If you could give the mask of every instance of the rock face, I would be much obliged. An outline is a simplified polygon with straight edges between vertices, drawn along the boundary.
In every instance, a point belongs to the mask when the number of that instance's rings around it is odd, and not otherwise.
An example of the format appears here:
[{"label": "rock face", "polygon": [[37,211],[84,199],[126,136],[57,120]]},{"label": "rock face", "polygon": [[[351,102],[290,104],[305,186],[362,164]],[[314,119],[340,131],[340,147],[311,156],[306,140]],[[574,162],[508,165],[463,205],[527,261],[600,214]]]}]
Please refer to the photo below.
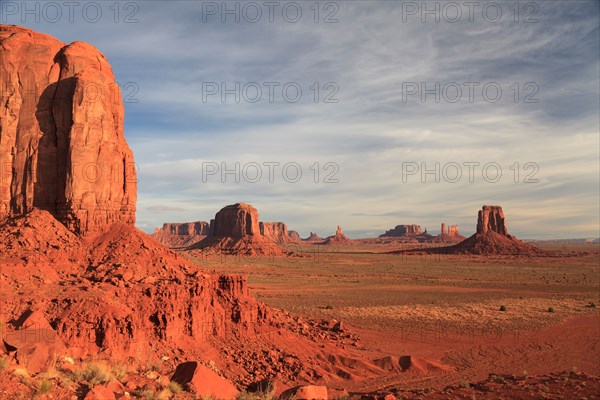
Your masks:
[{"label": "rock face", "polygon": [[392,237],[413,236],[417,236],[422,234],[421,227],[418,225],[398,225],[392,229],[387,231],[383,234],[378,237]]},{"label": "rock face", "polygon": [[291,234],[288,230],[286,224],[282,222],[260,222],[259,225],[261,234],[267,239],[274,242],[282,244],[297,243],[297,240],[291,236]]},{"label": "rock face", "polygon": [[502,207],[498,206],[488,206],[484,205],[478,213],[477,233],[484,234],[489,231],[495,232],[501,235],[509,236]]},{"label": "rock face", "polygon": [[125,140],[123,127],[124,111],[119,88],[115,81],[112,70],[105,57],[91,45],[77,41],[68,45],[49,36],[16,26],[0,25],[0,81],[3,86],[0,92],[1,115],[0,124],[0,216],[15,216],[24,214],[36,208],[47,210],[77,235],[91,235],[100,233],[113,223],[135,224],[136,174],[132,153]]},{"label": "rock face", "polygon": [[198,222],[178,223],[166,223],[160,228],[156,228],[152,237],[156,240],[170,247],[177,248],[190,246],[200,241],[210,234],[210,226],[208,222],[202,221],[196,221]]},{"label": "rock face", "polygon": [[460,253],[490,255],[536,256],[548,255],[544,251],[527,243],[521,241],[507,233],[505,217],[501,206],[490,206],[484,205],[478,214],[477,231],[474,235],[455,245],[445,248],[444,251],[450,253]]},{"label": "rock face", "polygon": [[210,225],[210,235],[198,243],[190,246],[191,250],[201,250],[223,254],[264,255],[270,256],[287,254],[287,251],[280,247],[278,242],[275,241],[271,235],[276,230],[268,228],[269,236],[262,236],[259,220],[259,215],[256,209],[252,205],[241,203],[238,203],[222,208],[215,216]]}]

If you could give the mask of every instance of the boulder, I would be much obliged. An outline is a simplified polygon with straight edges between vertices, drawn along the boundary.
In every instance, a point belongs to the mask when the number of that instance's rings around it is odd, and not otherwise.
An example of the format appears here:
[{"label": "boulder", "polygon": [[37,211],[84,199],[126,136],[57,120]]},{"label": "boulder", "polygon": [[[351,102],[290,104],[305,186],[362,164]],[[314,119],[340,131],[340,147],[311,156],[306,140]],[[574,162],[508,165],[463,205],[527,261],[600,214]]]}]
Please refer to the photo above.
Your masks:
[{"label": "boulder", "polygon": [[0,93],[2,108],[0,122],[0,162],[2,178],[0,182],[0,217],[22,215],[36,208],[47,210],[72,231],[80,235],[97,234],[113,223],[120,222],[133,225],[135,221],[136,173],[132,153],[124,138],[124,109],[119,88],[105,56],[90,44],[79,42],[65,44],[49,36],[18,26],[0,25],[0,72],[3,87]]},{"label": "boulder", "polygon": [[190,361],[179,364],[170,381],[176,382],[189,391],[200,397],[211,397],[218,400],[225,399],[223,400],[235,399],[239,393],[233,383],[217,374],[205,366],[194,361]]},{"label": "boulder", "polygon": [[328,391],[326,386],[305,385],[303,386],[299,386],[289,389],[281,394],[279,398],[281,399],[300,400],[328,400]]},{"label": "boulder", "polygon": [[14,331],[5,333],[2,339],[6,348],[10,352],[15,352],[15,357],[19,365],[27,369],[30,373],[35,374],[47,371],[54,367],[58,358],[66,353],[66,347],[55,331],[50,325],[42,312],[28,310],[21,316],[17,322],[18,329]]}]

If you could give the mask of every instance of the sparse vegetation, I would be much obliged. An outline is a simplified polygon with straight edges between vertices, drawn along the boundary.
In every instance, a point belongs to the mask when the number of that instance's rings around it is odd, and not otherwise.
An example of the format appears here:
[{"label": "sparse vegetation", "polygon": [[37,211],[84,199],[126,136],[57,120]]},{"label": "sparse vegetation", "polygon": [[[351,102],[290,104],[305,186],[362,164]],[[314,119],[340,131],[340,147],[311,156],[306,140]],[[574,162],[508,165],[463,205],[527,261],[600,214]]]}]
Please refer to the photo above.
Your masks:
[{"label": "sparse vegetation", "polygon": [[171,397],[169,391],[165,390],[159,392],[149,389],[144,389],[137,393],[137,396],[145,400],[167,400]]},{"label": "sparse vegetation", "polygon": [[36,395],[41,395],[47,393],[51,391],[53,387],[52,382],[46,379],[43,379],[40,383],[36,390]]},{"label": "sparse vegetation", "polygon": [[91,387],[94,387],[95,385],[107,383],[113,378],[110,367],[105,364],[96,362],[91,362],[86,364],[84,368],[78,373],[76,378],[79,380],[84,381]]},{"label": "sparse vegetation", "polygon": [[120,362],[118,362],[112,365],[112,373],[113,377],[119,381],[123,381],[129,372],[129,370],[127,364]]},{"label": "sparse vegetation", "polygon": [[505,305],[501,305],[499,309],[499,311],[505,312],[507,311],[507,307]]},{"label": "sparse vegetation", "polygon": [[179,383],[172,381],[170,382],[169,382],[166,388],[168,390],[172,393],[175,394],[177,394],[183,391],[183,389]]},{"label": "sparse vegetation", "polygon": [[0,370],[3,370],[7,368],[10,362],[9,358],[5,357],[0,357]]},{"label": "sparse vegetation", "polygon": [[556,310],[552,307],[549,307],[548,310],[549,313],[554,313],[555,311]]}]

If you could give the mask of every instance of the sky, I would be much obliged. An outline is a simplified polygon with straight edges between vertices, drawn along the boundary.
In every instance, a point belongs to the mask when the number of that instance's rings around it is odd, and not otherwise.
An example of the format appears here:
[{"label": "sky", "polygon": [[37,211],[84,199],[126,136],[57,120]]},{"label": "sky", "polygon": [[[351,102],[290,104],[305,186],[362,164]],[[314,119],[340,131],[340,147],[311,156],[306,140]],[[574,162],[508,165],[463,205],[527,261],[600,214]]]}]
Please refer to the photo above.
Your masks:
[{"label": "sky", "polygon": [[527,239],[600,237],[600,108],[599,1],[580,1],[300,1],[246,2],[162,1],[30,2],[0,0],[0,22],[29,27],[69,43],[78,40],[92,43],[109,59],[125,98],[125,136],[133,150],[138,168],[137,226],[148,233],[165,222],[209,221],[221,207],[241,201],[256,206],[262,221],[282,221],[305,237],[312,231],[322,236],[333,234],[338,224],[350,238],[374,237],[399,224],[417,224],[436,234],[441,222],[458,226],[464,236],[475,232],[477,212],[483,204],[503,205],[510,234]]}]

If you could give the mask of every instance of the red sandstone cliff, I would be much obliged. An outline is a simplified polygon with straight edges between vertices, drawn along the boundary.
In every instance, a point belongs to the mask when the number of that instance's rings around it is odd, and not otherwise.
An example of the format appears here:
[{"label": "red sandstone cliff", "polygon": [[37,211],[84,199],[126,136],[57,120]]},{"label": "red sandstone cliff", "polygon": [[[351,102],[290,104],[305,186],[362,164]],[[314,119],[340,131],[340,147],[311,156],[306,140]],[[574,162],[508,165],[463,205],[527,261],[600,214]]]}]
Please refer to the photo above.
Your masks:
[{"label": "red sandstone cliff", "polygon": [[21,215],[36,208],[48,211],[75,233],[85,235],[99,234],[113,223],[122,222],[131,225],[135,224],[136,176],[132,153],[125,140],[123,131],[124,109],[119,89],[107,60],[97,49],[87,43],[77,42],[68,45],[49,36],[24,28],[0,25],[0,81],[3,87],[0,93],[1,114],[0,123],[0,164],[3,168],[0,183],[0,215]]}]

